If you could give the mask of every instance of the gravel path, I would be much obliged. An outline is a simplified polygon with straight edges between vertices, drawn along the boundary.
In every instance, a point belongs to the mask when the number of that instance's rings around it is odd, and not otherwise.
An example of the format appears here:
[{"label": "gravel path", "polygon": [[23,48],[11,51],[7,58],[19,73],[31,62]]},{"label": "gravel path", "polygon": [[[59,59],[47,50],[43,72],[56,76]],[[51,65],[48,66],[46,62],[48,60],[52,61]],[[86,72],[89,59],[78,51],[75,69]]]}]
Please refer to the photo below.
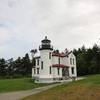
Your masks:
[{"label": "gravel path", "polygon": [[[55,87],[59,85],[60,85],[71,82],[73,80],[69,80],[65,81],[62,81],[62,83],[59,83],[46,86],[37,88],[30,90],[21,91],[15,92],[4,93],[0,93],[0,100],[20,100],[20,99],[33,94],[39,93],[43,91],[47,90],[53,87]],[[78,78],[77,80],[84,79],[82,78]]]},{"label": "gravel path", "polygon": [[16,92],[2,93],[0,95],[0,100],[20,100],[20,99],[30,95],[38,93],[49,89],[56,86],[61,85],[61,83],[57,84],[55,84],[42,87],[37,88],[30,90],[20,91]]}]

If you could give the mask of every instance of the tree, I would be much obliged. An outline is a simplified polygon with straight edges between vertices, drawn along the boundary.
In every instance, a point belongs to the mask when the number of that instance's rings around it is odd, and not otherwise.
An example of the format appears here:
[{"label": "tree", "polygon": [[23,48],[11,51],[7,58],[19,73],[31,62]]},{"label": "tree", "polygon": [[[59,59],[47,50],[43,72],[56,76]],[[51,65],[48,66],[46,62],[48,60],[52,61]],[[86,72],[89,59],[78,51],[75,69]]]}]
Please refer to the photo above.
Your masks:
[{"label": "tree", "polygon": [[11,59],[7,60],[7,78],[13,78],[14,72],[14,62],[12,57]]},{"label": "tree", "polygon": [[25,57],[22,58],[22,71],[23,75],[31,75],[32,67],[32,65],[28,54],[25,54]]},{"label": "tree", "polygon": [[5,59],[1,58],[3,59],[0,59],[0,75],[1,77],[5,77],[6,75],[6,71],[7,67]]},{"label": "tree", "polygon": [[78,49],[79,50],[74,49],[73,52],[75,55],[77,59],[77,65],[78,75],[83,75],[92,74],[96,74],[100,73],[100,50],[99,46],[95,44],[92,48],[90,48],[86,49],[85,46],[81,46],[83,47]]},{"label": "tree", "polygon": [[18,57],[14,62],[14,77],[21,77],[22,75],[22,61],[21,57]]}]

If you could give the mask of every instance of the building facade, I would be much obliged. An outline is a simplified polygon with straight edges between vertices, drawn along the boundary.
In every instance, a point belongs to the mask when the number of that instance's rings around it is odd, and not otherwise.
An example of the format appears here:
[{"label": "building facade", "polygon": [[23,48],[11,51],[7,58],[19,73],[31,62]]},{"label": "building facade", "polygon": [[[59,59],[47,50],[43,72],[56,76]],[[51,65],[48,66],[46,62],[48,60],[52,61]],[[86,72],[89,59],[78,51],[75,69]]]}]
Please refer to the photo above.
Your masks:
[{"label": "building facade", "polygon": [[41,41],[41,45],[39,46],[40,56],[34,56],[35,58],[35,66],[33,66],[32,71],[32,78],[35,79],[35,82],[40,83],[49,83],[56,82],[60,80],[63,80],[75,77],[77,77],[76,61],[76,57],[74,56],[73,52],[65,52],[59,53],[59,51],[58,50],[54,51],[53,48],[52,44],[51,46],[51,41],[46,38],[48,37],[45,37],[45,39]]}]

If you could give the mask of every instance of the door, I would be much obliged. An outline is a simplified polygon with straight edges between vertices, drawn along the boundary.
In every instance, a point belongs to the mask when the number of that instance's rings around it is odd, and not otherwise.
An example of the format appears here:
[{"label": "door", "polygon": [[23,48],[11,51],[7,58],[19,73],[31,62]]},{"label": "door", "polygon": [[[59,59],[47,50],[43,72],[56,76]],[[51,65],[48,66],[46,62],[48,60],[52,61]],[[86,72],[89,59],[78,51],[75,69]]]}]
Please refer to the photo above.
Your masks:
[{"label": "door", "polygon": [[62,77],[64,78],[68,78],[69,76],[69,69],[70,68],[66,67],[62,69]]}]

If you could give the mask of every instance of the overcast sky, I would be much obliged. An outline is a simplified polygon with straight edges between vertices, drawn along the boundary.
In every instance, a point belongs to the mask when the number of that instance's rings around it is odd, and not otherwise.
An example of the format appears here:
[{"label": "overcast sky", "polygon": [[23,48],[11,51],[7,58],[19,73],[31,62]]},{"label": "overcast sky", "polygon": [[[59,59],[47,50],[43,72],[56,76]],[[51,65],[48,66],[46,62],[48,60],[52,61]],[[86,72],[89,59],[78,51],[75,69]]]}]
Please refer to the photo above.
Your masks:
[{"label": "overcast sky", "polygon": [[90,47],[95,43],[100,43],[99,39],[100,37],[100,0],[0,0],[0,58],[3,57],[7,59],[13,57],[15,58],[19,56],[24,56],[24,54],[28,52],[29,54],[30,49],[34,48],[38,48],[40,44],[42,39],[46,36],[48,36],[48,38],[52,40],[52,45],[53,43],[54,48],[58,49],[63,50],[66,48],[71,49],[80,47],[84,44],[86,47]]}]

